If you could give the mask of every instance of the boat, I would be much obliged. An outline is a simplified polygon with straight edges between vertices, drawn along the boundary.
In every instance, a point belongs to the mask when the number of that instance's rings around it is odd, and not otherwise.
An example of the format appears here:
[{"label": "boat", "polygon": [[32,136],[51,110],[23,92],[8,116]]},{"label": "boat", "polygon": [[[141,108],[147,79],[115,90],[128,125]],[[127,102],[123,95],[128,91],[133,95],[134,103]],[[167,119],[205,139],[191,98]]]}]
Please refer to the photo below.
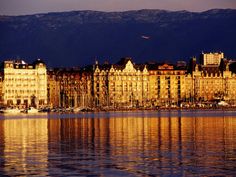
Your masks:
[{"label": "boat", "polygon": [[84,108],[85,107],[77,107],[73,109],[73,112],[78,113],[76,112],[81,112]]},{"label": "boat", "polygon": [[73,109],[74,114],[75,113],[82,112],[90,112],[94,111],[94,110],[88,107],[77,107]]},{"label": "boat", "polygon": [[9,107],[11,108],[2,109],[1,111],[2,113],[11,114],[17,114],[21,112],[21,110],[17,108],[13,108]]},{"label": "boat", "polygon": [[229,104],[228,103],[224,101],[222,101],[218,102],[218,105],[221,106],[228,106]]},{"label": "boat", "polygon": [[39,110],[33,107],[28,107],[30,108],[26,109],[26,113],[38,113],[39,111]]}]

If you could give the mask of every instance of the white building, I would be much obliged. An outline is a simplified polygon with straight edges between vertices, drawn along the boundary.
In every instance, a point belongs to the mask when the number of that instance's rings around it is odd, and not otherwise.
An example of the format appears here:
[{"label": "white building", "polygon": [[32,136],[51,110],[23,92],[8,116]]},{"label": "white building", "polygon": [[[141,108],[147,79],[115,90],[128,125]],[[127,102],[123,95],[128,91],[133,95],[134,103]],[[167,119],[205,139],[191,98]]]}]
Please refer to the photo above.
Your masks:
[{"label": "white building", "polygon": [[44,62],[39,59],[31,64],[26,63],[22,60],[12,61],[14,60],[4,61],[3,66],[4,79],[3,82],[3,100],[4,104],[10,106],[10,105],[27,106],[25,107],[32,106],[38,106],[47,104],[47,79],[46,66]]}]

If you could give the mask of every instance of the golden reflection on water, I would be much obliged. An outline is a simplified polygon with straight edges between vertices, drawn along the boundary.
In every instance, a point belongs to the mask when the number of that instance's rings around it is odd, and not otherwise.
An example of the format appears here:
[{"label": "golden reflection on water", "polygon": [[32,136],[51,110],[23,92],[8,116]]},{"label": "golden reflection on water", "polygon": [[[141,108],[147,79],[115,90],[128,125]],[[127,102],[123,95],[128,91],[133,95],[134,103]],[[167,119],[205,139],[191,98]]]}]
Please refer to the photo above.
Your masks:
[{"label": "golden reflection on water", "polygon": [[46,119],[12,119],[10,120],[1,120],[2,132],[5,138],[0,142],[4,141],[4,149],[2,153],[4,157],[5,168],[4,169],[5,173],[9,175],[29,175],[36,171],[40,174],[44,176],[48,174],[44,171],[47,167],[48,153],[48,132],[47,128],[48,120]]},{"label": "golden reflection on water", "polygon": [[[232,117],[199,117],[195,118],[179,117],[136,117],[118,117],[114,118],[77,118],[55,119],[28,119],[6,120],[0,121],[0,141],[4,143],[4,150],[0,154],[3,154],[5,164],[4,168],[5,174],[11,174],[13,169],[24,174],[30,174],[34,167],[41,170],[36,172],[44,176],[53,172],[50,168],[55,169],[61,173],[57,160],[51,160],[52,154],[56,154],[59,156],[66,156],[71,159],[73,167],[73,158],[79,161],[85,161],[89,157],[101,164],[106,160],[110,162],[115,169],[136,175],[160,174],[165,174],[165,170],[174,175],[192,175],[198,171],[188,170],[188,167],[206,169],[200,173],[205,174],[207,170],[211,170],[211,175],[218,175],[224,173],[220,168],[225,168],[230,171],[236,167],[232,162],[236,160],[236,128],[236,118]],[[104,170],[99,172],[105,174]],[[59,163],[64,163],[62,159]],[[90,172],[93,171],[91,166]],[[31,165],[35,163],[35,167]],[[88,164],[86,168],[90,167]]]},{"label": "golden reflection on water", "polygon": [[[228,158],[235,158],[236,140],[233,136],[236,136],[236,119],[228,117],[226,118],[200,118],[182,118],[178,117],[166,118],[153,118],[147,117],[141,118],[125,117],[123,118],[118,118],[70,119],[66,119],[62,120],[54,119],[49,120],[49,126],[50,138],[57,139],[57,141],[64,141],[73,142],[77,141],[77,146],[72,145],[68,148],[81,148],[90,151],[104,154],[118,167],[127,171],[137,170],[137,163],[141,164],[150,163],[154,161],[158,162],[161,168],[175,166],[185,163],[186,165],[195,166],[199,165],[206,168],[212,168],[220,166],[225,167],[232,165],[227,163]],[[191,175],[192,172],[185,171],[183,175]],[[168,169],[172,171],[177,169]],[[59,149],[61,154],[62,149]]]}]

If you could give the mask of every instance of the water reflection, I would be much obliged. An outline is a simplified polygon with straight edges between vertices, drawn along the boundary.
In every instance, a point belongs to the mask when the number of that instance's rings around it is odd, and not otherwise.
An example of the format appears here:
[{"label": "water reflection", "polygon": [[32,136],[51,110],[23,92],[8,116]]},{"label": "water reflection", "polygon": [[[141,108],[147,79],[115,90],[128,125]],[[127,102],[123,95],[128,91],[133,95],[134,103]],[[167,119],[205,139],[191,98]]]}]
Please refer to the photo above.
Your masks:
[{"label": "water reflection", "polygon": [[0,120],[1,132],[0,140],[2,145],[1,146],[1,167],[3,171],[0,170],[0,174],[3,174],[11,176],[17,175],[24,175],[22,176],[28,175],[39,174],[45,176],[47,175],[47,170],[48,150],[48,136],[47,123],[48,123],[47,119],[19,119],[15,120]]},{"label": "water reflection", "polygon": [[1,160],[2,174],[12,175],[19,174],[28,175],[37,174],[43,176],[49,175],[52,176],[75,175],[134,176],[176,175],[181,176],[206,175],[236,175],[234,171],[236,167],[236,125],[236,118],[232,117],[212,117],[208,118],[204,117],[189,118],[185,117],[155,117],[151,114],[137,114],[137,117],[126,117],[125,114],[121,117],[110,117],[102,118],[95,115],[91,118],[78,118],[34,119],[0,120],[0,130],[1,152],[0,150]]}]

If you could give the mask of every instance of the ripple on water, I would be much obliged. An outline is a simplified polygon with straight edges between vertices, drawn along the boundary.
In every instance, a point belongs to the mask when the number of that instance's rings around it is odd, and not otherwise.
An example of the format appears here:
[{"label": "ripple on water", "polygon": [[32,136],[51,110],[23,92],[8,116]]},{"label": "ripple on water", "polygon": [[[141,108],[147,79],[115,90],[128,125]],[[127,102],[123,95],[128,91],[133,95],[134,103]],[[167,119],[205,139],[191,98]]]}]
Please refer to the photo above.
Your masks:
[{"label": "ripple on water", "polygon": [[74,114],[53,114],[29,117],[20,117],[0,118],[0,174],[10,176],[119,176],[219,176],[221,175],[236,176],[236,112],[194,111],[160,111],[140,112],[133,112]]}]

